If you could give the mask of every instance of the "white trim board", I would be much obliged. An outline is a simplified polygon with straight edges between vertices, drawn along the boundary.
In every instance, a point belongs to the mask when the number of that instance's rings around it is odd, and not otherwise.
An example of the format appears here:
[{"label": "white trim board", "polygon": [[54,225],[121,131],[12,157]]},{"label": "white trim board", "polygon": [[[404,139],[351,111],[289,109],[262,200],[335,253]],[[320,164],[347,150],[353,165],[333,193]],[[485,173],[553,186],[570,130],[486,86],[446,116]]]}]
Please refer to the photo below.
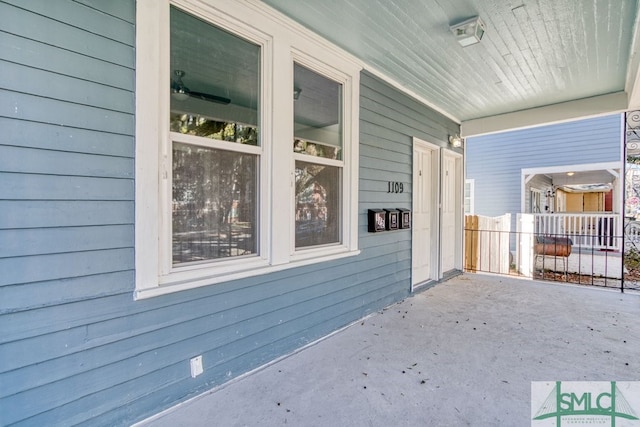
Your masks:
[{"label": "white trim board", "polygon": [[598,170],[620,169],[622,166],[622,162],[605,162],[603,163],[580,164],[570,165],[566,165],[532,168],[526,168],[520,169],[523,175],[539,174],[560,173],[571,171],[576,172],[580,172]]},{"label": "white trim board", "polygon": [[413,293],[429,284],[435,283],[441,279],[440,264],[440,252],[441,248],[440,233],[440,181],[441,155],[442,147],[434,143],[426,141],[417,137],[412,137],[412,162],[415,162],[415,154],[417,150],[428,150],[433,153],[431,174],[433,194],[432,195],[432,201],[433,215],[431,219],[431,227],[432,251],[430,255],[430,261],[431,277],[425,281],[416,281],[414,274],[415,242],[416,237],[415,234],[414,216],[417,200],[417,194],[415,186],[415,163],[412,163],[412,198],[411,202],[412,218],[411,237],[412,241],[411,256],[411,292]]},{"label": "white trim board", "polygon": [[485,135],[549,125],[624,112],[628,109],[627,93],[620,91],[620,92],[571,101],[509,113],[461,122],[461,135],[464,137]]}]

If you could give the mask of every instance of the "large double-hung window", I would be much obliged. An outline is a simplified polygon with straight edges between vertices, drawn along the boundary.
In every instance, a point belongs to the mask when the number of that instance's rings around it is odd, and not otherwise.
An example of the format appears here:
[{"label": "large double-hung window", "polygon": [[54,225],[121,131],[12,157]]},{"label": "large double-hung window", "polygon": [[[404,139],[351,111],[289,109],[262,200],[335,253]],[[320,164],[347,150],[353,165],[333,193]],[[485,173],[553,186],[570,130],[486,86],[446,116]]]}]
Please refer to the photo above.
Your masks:
[{"label": "large double-hung window", "polygon": [[260,47],[171,6],[170,19],[170,61],[171,83],[167,89],[170,93],[170,114],[167,120],[169,124],[172,155],[171,190],[172,265],[176,266],[215,261],[258,254],[258,193],[257,188],[261,153],[260,146],[259,108],[260,94]]},{"label": "large double-hung window", "polygon": [[293,147],[295,163],[295,247],[299,248],[340,243],[342,168],[342,129],[341,125],[342,109],[342,85],[296,63],[294,69],[294,142]]},{"label": "large double-hung window", "polygon": [[136,139],[136,297],[140,298],[232,280],[357,254],[357,159],[359,66],[338,51],[264,5],[231,0],[137,0]]}]

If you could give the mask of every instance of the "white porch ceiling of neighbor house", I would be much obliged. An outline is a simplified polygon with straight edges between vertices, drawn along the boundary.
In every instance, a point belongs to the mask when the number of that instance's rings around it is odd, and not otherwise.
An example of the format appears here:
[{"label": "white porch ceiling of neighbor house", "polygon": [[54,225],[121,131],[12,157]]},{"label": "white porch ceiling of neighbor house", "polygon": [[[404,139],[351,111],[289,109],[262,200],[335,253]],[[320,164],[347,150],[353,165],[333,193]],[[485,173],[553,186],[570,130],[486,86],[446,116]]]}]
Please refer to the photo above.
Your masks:
[{"label": "white porch ceiling of neighbor house", "polygon": [[[368,70],[387,79],[461,124],[462,133],[469,136],[622,111],[640,107],[640,76],[638,72],[638,0],[285,0],[262,0],[267,4],[360,59]],[[464,48],[459,45],[450,31],[449,26],[477,15],[485,22],[486,32],[481,42]]]},{"label": "white porch ceiling of neighbor house", "polygon": [[552,181],[555,186],[574,185],[601,184],[610,184],[615,181],[616,177],[606,170],[595,170],[589,171],[575,172],[573,176],[569,176],[565,173],[549,174]]},{"label": "white porch ceiling of neighbor house", "polygon": [[584,164],[569,166],[558,166],[524,169],[522,172],[526,181],[536,175],[545,175],[552,181],[555,186],[574,185],[603,184],[610,184],[614,183],[616,179],[620,178],[621,171],[619,162],[609,162],[611,163]]}]

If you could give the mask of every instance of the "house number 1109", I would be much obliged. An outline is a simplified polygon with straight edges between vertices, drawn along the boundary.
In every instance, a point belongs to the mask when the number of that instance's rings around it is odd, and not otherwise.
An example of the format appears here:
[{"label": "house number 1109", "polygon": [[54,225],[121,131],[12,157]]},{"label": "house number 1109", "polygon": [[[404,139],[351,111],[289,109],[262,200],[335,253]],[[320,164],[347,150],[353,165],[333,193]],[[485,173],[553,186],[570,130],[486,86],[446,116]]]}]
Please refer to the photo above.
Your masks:
[{"label": "house number 1109", "polygon": [[403,193],[403,183],[389,181],[388,184],[388,193]]}]

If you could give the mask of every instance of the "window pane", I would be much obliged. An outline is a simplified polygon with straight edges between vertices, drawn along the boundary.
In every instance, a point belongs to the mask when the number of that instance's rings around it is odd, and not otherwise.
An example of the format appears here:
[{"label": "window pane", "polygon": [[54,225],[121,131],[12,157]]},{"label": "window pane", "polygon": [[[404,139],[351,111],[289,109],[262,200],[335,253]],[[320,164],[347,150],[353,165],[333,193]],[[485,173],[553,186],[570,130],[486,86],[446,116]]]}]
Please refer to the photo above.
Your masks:
[{"label": "window pane", "polygon": [[251,145],[258,145],[258,134],[256,126],[250,126],[241,124],[237,122],[224,122],[213,120],[200,116],[196,116],[189,114],[171,113],[171,131],[214,139]]},{"label": "window pane", "polygon": [[342,159],[342,85],[295,63],[294,66],[294,151],[314,156],[336,159]]},{"label": "window pane", "polygon": [[171,72],[170,90],[171,94],[171,106],[170,127],[172,131],[209,138],[253,145],[258,145],[258,139],[260,84],[260,47],[179,10],[171,6],[170,68]]},{"label": "window pane", "polygon": [[341,168],[296,161],[296,213],[295,240],[296,248],[335,243],[340,242],[340,222],[341,210],[340,199],[341,177]]},{"label": "window pane", "polygon": [[219,259],[253,254],[257,254],[257,156],[178,143],[173,143],[173,213],[172,217],[173,237],[173,264]]}]

